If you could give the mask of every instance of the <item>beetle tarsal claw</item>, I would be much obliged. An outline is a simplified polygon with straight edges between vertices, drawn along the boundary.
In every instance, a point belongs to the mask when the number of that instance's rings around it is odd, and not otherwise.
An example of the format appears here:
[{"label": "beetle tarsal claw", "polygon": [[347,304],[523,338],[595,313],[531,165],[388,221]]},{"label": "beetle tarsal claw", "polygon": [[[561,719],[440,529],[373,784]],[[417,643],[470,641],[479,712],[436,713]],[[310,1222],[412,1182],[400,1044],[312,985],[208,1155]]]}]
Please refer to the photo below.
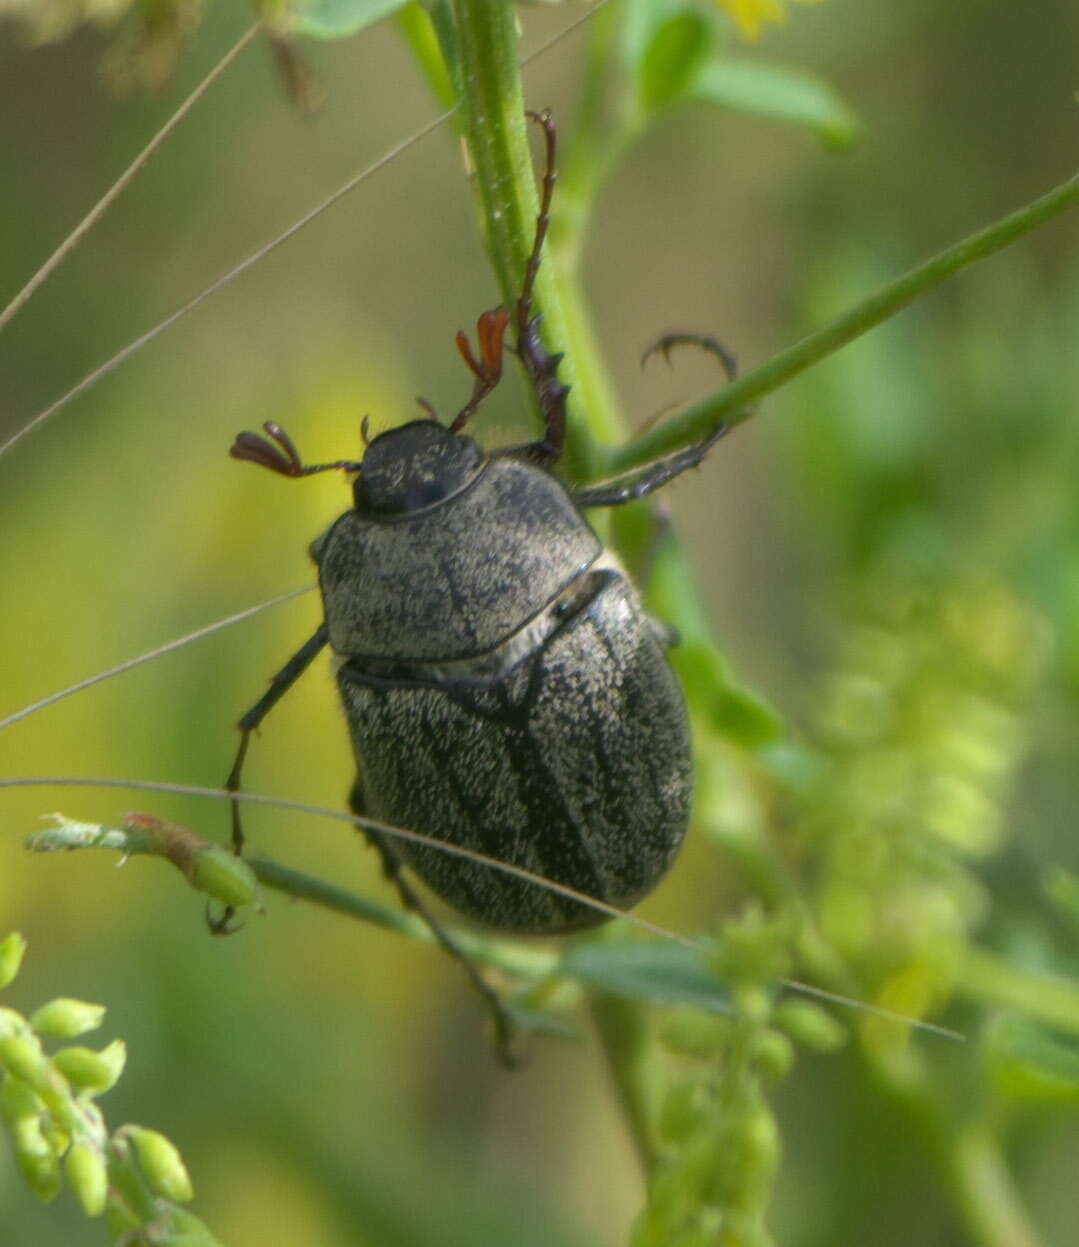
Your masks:
[{"label": "beetle tarsal claw", "polygon": [[639,364],[643,368],[651,357],[657,353],[662,353],[668,366],[672,365],[671,354],[674,348],[684,346],[692,346],[711,354],[719,361],[729,381],[735,380],[737,373],[737,361],[732,352],[716,339],[710,336],[685,332],[672,332],[662,336],[644,351]]}]

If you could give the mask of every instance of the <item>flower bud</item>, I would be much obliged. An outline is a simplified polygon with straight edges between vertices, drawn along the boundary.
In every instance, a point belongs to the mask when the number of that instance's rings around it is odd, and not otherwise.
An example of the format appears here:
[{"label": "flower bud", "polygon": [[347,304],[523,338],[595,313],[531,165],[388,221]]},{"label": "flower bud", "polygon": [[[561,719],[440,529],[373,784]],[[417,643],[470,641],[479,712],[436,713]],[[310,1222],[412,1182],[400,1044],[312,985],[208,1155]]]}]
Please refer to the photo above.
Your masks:
[{"label": "flower bud", "polygon": [[106,1011],[104,1006],[84,1002],[69,998],[58,998],[40,1007],[29,1017],[29,1024],[36,1033],[64,1039],[75,1037],[100,1026]]},{"label": "flower bud", "polygon": [[25,1029],[26,1023],[22,1015],[15,1010],[0,1006],[0,1038],[21,1033]]},{"label": "flower bud", "polygon": [[41,1089],[48,1085],[49,1064],[36,1038],[26,1034],[16,1034],[0,1038],[0,1064],[11,1074],[22,1079],[36,1089]]},{"label": "flower bud", "polygon": [[20,1169],[34,1193],[43,1202],[50,1202],[59,1191],[61,1182],[59,1160],[44,1138],[37,1118],[24,1118],[14,1125],[13,1130],[17,1161]]},{"label": "flower bud", "polygon": [[256,898],[256,879],[253,871],[244,859],[216,845],[196,852],[191,860],[190,881],[194,886],[224,904],[237,907],[249,904]]},{"label": "flower bud", "polygon": [[74,1046],[62,1049],[52,1057],[52,1065],[83,1094],[97,1095],[109,1090],[118,1080],[123,1070],[126,1059],[126,1046],[122,1040],[117,1039],[98,1052],[84,1047]]},{"label": "flower bud", "polygon": [[782,1078],[788,1074],[794,1061],[795,1054],[793,1045],[788,1037],[777,1030],[765,1028],[753,1037],[751,1050],[754,1063],[763,1076],[775,1080]]},{"label": "flower bud", "polygon": [[0,989],[6,988],[16,976],[19,970],[27,945],[25,938],[18,932],[10,932],[0,943]]},{"label": "flower bud", "polygon": [[105,1209],[108,1186],[105,1160],[100,1151],[80,1139],[71,1145],[67,1153],[65,1163],[67,1179],[85,1214],[92,1217],[100,1215]]},{"label": "flower bud", "polygon": [[192,1199],[193,1191],[191,1181],[178,1150],[172,1142],[159,1132],[132,1125],[127,1131],[135,1146],[140,1166],[149,1184],[157,1194],[171,1200],[184,1201]]},{"label": "flower bud", "polygon": [[698,1128],[706,1113],[708,1096],[704,1084],[697,1080],[688,1080],[675,1085],[665,1095],[660,1109],[659,1130],[664,1140],[677,1143],[689,1137]]},{"label": "flower bud", "polygon": [[20,1078],[8,1073],[0,1084],[0,1115],[11,1125],[24,1118],[36,1117],[42,1107],[42,1102],[31,1086]]},{"label": "flower bud", "polygon": [[829,1053],[839,1048],[846,1040],[847,1032],[840,1022],[817,1004],[806,1000],[787,1000],[776,1006],[773,1021],[798,1042],[815,1051]]}]

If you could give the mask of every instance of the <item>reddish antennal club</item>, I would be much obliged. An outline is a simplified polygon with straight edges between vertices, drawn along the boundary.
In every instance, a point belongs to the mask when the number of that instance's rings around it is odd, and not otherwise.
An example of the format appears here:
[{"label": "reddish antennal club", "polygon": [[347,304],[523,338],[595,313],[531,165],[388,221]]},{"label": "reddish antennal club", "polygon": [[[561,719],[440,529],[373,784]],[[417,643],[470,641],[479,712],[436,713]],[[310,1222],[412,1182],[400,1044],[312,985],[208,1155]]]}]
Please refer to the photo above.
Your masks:
[{"label": "reddish antennal club", "polygon": [[262,425],[267,437],[248,431],[238,434],[229,452],[232,458],[251,462],[287,477],[296,478],[336,469],[348,471],[358,471],[361,467],[360,461],[342,460],[329,463],[308,465],[303,463],[295,446],[288,434],[276,422],[268,421]]}]

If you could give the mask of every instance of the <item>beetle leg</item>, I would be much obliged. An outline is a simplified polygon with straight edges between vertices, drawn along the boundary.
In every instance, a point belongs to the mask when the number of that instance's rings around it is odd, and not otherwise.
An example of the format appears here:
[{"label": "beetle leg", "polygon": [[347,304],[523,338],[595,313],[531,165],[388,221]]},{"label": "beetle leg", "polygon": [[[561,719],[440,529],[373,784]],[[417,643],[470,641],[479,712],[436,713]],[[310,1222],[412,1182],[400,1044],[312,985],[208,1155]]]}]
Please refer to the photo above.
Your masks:
[{"label": "beetle leg", "polygon": [[[461,964],[475,989],[479,992],[490,1012],[494,1026],[496,1047],[500,1058],[506,1066],[517,1064],[512,1048],[514,1025],[510,1012],[498,993],[484,978],[475,963],[457,944],[429,909],[404,875],[404,863],[385,837],[363,826],[361,831],[380,856],[384,873],[395,887],[404,905],[419,916],[445,951]],[[350,795],[350,807],[357,816],[362,817],[366,814],[360,785],[357,781]]]},{"label": "beetle leg", "polygon": [[517,450],[517,456],[547,466],[556,462],[562,452],[566,420],[566,397],[570,389],[558,380],[557,369],[563,355],[548,353],[540,337],[541,315],[532,313],[533,291],[541,260],[541,253],[550,223],[550,210],[556,178],[556,130],[549,111],[541,113],[528,112],[526,117],[543,127],[545,139],[545,166],[533,245],[526,267],[520,295],[516,307],[517,353],[533,386],[544,422],[544,437]]},{"label": "beetle leg", "polygon": [[[231,794],[240,791],[243,767],[252,734],[269,712],[300,677],[328,641],[328,627],[324,621],[311,637],[272,678],[268,691],[242,716],[237,725],[241,733],[241,739],[233,765],[224,786]],[[244,841],[239,803],[234,798],[231,802],[232,820],[232,841],[234,852],[238,854],[242,852]]]},{"label": "beetle leg", "polygon": [[596,485],[573,491],[571,496],[577,506],[583,508],[620,505],[645,496],[662,486],[686,470],[700,464],[716,441],[728,431],[728,426],[721,422],[705,439],[688,447],[680,449],[637,470]]},{"label": "beetle leg", "polygon": [[[672,453],[642,468],[598,485],[577,490],[573,495],[574,500],[581,508],[619,505],[644,496],[659,488],[684,471],[699,464],[718,439],[728,431],[728,426],[721,421],[707,437],[695,444]],[[714,355],[719,360],[730,382],[737,376],[737,363],[732,353],[715,339],[707,336],[680,332],[665,335],[652,344],[641,356],[642,367],[655,352],[661,352],[669,364],[672,347],[688,345],[696,346]]]},{"label": "beetle leg", "polygon": [[673,332],[663,336],[643,352],[640,363],[642,368],[652,356],[661,351],[667,363],[671,364],[671,351],[674,347],[688,345],[696,346],[716,356],[724,370],[729,381],[735,380],[737,373],[737,362],[735,356],[717,340],[709,336],[680,332]]}]

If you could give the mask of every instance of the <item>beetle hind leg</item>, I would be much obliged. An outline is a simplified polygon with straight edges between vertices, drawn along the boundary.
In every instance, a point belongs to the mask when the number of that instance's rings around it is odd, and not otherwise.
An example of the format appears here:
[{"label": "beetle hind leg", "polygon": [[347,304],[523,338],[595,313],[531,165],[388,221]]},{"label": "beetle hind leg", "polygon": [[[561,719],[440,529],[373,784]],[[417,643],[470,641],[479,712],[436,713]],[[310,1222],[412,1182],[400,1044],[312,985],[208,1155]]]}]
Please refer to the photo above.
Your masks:
[{"label": "beetle hind leg", "polygon": [[550,224],[550,210],[556,179],[556,128],[548,110],[541,113],[529,112],[525,115],[543,129],[545,145],[545,163],[542,181],[539,211],[536,219],[533,246],[527,262],[521,292],[516,305],[517,353],[533,387],[544,423],[544,436],[540,440],[515,449],[516,454],[545,466],[555,463],[561,455],[565,435],[567,386],[558,380],[557,370],[563,355],[548,353],[540,336],[541,316],[532,312],[533,291],[541,260],[542,250]]},{"label": "beetle hind leg", "polygon": [[642,368],[655,353],[662,353],[669,366],[671,362],[671,352],[673,348],[683,346],[694,346],[715,356],[719,361],[730,382],[737,378],[737,361],[732,352],[716,339],[706,335],[684,332],[672,332],[662,336],[644,351],[640,360]]},{"label": "beetle hind leg", "polygon": [[[513,1049],[515,1026],[509,1009],[497,991],[488,983],[471,957],[461,948],[433,914],[404,874],[405,864],[385,838],[367,827],[361,827],[364,836],[379,853],[384,874],[395,887],[404,906],[418,915],[427,926],[436,940],[449,955],[459,962],[489,1011],[494,1028],[495,1046],[501,1061],[509,1067],[518,1064]],[[350,808],[358,817],[366,815],[361,788],[357,782],[350,795]]]},{"label": "beetle hind leg", "polygon": [[[579,489],[573,493],[574,502],[581,508],[619,505],[643,497],[664,485],[687,469],[699,465],[715,443],[728,431],[728,426],[721,421],[705,438],[633,471],[594,486]],[[736,379],[737,363],[733,354],[717,340],[709,336],[676,331],[662,336],[643,353],[641,360],[642,367],[656,353],[662,353],[667,362],[671,363],[671,352],[675,347],[693,346],[712,354],[720,363],[730,382]]]}]

